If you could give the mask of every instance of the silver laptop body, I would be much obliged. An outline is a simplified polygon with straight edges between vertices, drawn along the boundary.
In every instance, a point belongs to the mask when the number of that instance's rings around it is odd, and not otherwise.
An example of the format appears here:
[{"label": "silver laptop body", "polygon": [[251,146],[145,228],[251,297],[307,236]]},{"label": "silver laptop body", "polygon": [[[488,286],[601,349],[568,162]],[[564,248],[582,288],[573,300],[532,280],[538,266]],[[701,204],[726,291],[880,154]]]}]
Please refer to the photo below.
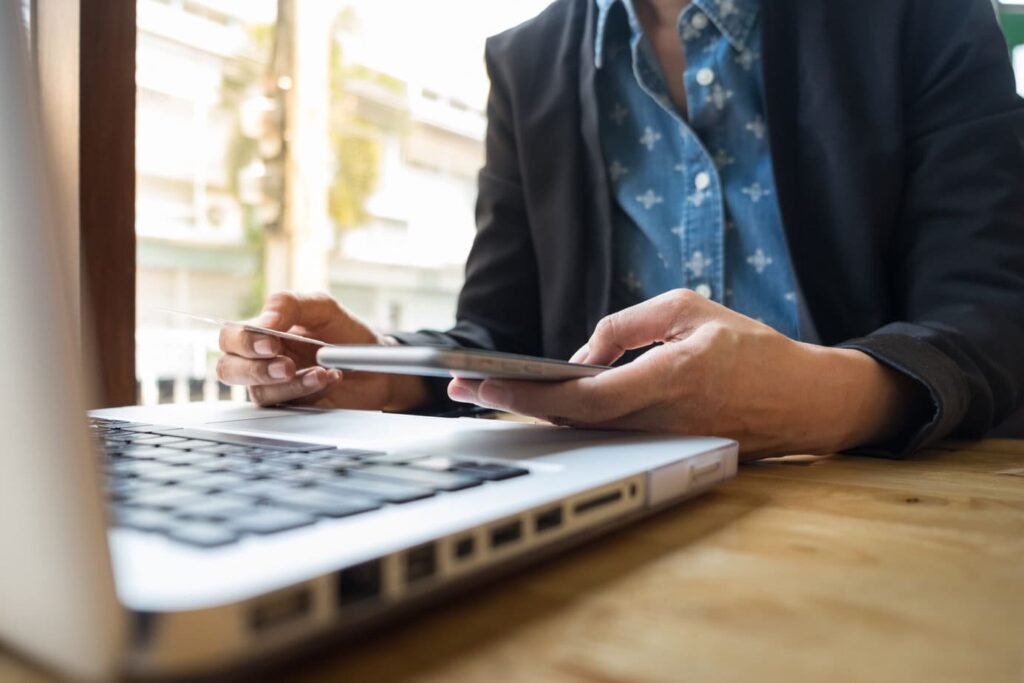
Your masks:
[{"label": "silver laptop body", "polygon": [[[0,297],[6,363],[0,410],[4,436],[0,468],[0,641],[69,677],[100,680],[118,676],[173,676],[211,673],[287,650],[314,637],[360,631],[485,579],[709,489],[736,472],[737,446],[728,440],[588,432],[486,420],[433,418],[361,412],[255,408],[246,404],[200,404],[94,411],[91,436],[85,420],[88,380],[83,376],[55,219],[49,215],[41,137],[17,2],[0,6]],[[339,475],[342,489],[362,476],[370,492],[347,495],[317,479],[295,494],[310,504],[290,509],[314,520],[286,530],[238,532],[228,543],[215,530],[250,526],[266,516],[267,508],[239,518],[181,516],[173,505],[140,513],[123,494],[125,463],[148,449],[135,479],[204,464],[202,453],[263,468],[256,480],[275,484],[280,462],[289,477]],[[167,520],[169,515],[186,526],[145,530],[147,519]],[[384,494],[418,487],[428,493],[399,502]],[[210,484],[200,501],[215,505],[224,492]],[[367,499],[379,504],[356,513],[345,507]],[[165,481],[162,495],[185,482]],[[106,456],[97,445],[105,440],[114,445]],[[319,471],[308,464],[338,459]],[[194,450],[175,449],[187,440]]]}]

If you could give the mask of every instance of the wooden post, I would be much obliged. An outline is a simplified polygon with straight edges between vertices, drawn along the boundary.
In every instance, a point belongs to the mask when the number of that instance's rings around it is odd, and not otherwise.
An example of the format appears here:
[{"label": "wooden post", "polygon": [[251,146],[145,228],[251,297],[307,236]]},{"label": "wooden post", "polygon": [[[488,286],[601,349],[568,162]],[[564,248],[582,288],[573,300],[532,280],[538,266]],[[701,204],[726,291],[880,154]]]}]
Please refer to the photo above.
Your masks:
[{"label": "wooden post", "polygon": [[135,403],[135,125],[136,3],[132,0],[80,0],[80,28],[79,205],[83,310],[88,312],[83,318],[91,320],[95,342],[100,406],[128,405]]}]

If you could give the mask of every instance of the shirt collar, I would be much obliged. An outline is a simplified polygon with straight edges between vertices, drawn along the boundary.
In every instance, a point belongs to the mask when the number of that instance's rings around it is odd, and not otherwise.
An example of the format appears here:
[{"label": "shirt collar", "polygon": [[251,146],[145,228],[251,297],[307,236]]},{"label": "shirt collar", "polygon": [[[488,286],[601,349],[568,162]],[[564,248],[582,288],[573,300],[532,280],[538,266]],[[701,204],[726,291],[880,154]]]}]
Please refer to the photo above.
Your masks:
[{"label": "shirt collar", "polygon": [[[692,6],[683,11],[689,15],[698,10],[704,13],[725,36],[736,50],[744,50],[754,27],[759,13],[761,0],[693,0]],[[625,10],[631,33],[635,36],[642,31],[632,0],[595,0],[598,8],[598,15],[595,36],[595,66],[601,69],[607,36],[609,18],[614,5],[621,3]]]}]

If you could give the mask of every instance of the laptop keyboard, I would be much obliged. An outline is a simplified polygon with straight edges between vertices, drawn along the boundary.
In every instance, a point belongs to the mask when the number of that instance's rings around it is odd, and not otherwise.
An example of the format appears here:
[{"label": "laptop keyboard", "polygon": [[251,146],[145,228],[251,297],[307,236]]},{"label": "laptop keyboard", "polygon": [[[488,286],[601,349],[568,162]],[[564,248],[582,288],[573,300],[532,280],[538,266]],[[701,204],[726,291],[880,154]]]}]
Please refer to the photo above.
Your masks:
[{"label": "laptop keyboard", "polygon": [[268,535],[313,524],[322,519],[340,518],[436,496],[528,475],[529,469],[466,458],[423,455],[412,456],[207,431],[158,426],[91,417],[90,428],[103,447],[106,485],[113,525],[163,535],[176,541],[199,547],[222,547],[249,535]]}]

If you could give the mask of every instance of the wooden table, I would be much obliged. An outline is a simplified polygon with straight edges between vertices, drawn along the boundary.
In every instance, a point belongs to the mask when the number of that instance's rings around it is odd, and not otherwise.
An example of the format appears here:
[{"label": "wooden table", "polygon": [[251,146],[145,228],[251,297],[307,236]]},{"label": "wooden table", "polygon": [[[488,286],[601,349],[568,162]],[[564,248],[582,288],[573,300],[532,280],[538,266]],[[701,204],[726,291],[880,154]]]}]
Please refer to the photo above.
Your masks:
[{"label": "wooden table", "polygon": [[[388,632],[296,662],[281,679],[291,682],[416,680],[421,681],[554,681],[602,683],[624,681],[940,681],[1024,682],[1024,442],[990,440],[976,443],[948,443],[903,462],[843,456],[822,458],[796,457],[745,465],[737,479],[712,493],[465,597]],[[0,681],[34,683],[47,678],[0,652]]]}]

